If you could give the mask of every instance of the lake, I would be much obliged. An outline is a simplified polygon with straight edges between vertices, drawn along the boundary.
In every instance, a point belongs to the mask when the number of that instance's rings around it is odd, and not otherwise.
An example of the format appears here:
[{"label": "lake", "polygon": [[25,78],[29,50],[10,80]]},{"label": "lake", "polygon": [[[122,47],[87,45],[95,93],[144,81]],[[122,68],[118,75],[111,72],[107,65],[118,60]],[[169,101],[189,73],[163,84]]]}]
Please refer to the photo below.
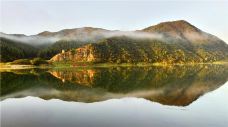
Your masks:
[{"label": "lake", "polygon": [[11,127],[13,126],[20,127],[87,127],[91,126],[96,127],[114,127],[118,126],[123,127],[149,127],[153,126],[160,127],[216,127],[226,127],[228,124],[228,81],[228,65],[206,65],[184,66],[156,66],[134,67],[102,67],[58,68],[49,68],[43,69],[35,68],[31,69],[9,70],[1,70],[1,127]]}]

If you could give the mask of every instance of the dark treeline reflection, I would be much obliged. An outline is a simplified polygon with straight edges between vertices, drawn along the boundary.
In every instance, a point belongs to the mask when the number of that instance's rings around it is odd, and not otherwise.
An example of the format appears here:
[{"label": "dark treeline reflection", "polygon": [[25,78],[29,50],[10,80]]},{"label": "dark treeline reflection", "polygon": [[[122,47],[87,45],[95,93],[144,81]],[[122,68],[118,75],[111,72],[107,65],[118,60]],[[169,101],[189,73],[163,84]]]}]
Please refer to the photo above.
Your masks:
[{"label": "dark treeline reflection", "polygon": [[130,97],[140,97],[167,105],[171,105],[184,106],[188,105],[205,93],[212,91],[224,84],[228,78],[228,65],[198,65],[196,66],[177,66],[155,67],[123,67],[101,68],[79,68],[57,69],[40,69],[20,70],[14,71],[10,70],[1,73],[1,99],[5,99],[14,97],[37,96],[44,99],[59,99],[67,101],[95,102],[113,98]]}]

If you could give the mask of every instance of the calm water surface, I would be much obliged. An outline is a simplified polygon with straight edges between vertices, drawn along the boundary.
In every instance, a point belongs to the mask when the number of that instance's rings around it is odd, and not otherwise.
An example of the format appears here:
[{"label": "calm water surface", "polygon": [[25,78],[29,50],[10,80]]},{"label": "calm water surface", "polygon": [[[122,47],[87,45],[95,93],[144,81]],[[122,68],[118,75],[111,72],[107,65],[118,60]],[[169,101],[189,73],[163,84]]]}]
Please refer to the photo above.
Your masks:
[{"label": "calm water surface", "polygon": [[228,123],[228,83],[226,83],[228,79],[228,65],[199,65],[197,66],[181,66],[159,67],[123,67],[101,68],[79,68],[39,69],[17,70],[1,70],[1,126],[4,127],[65,127],[87,127],[91,126],[96,127],[114,127],[118,126],[145,127],[153,126],[160,127],[189,127],[226,127]]}]

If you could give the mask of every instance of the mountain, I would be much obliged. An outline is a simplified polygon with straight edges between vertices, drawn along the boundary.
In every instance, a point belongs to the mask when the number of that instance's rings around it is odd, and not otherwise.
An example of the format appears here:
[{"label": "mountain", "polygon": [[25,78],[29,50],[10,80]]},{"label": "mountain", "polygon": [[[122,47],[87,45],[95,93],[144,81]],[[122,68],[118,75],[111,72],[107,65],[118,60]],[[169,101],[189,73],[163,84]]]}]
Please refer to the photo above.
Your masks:
[{"label": "mountain", "polygon": [[39,51],[38,56],[47,59],[49,59],[58,53],[62,51],[62,49],[67,50],[69,50],[73,48],[77,48],[85,44],[96,42],[98,40],[104,38],[105,34],[109,32],[109,31],[104,29],[98,28],[86,27],[82,27],[84,28],[66,29],[56,32],[51,32],[45,31],[41,33],[40,33],[36,36],[40,36],[48,38],[55,38],[59,41],[57,41],[53,44]]},{"label": "mountain", "polygon": [[109,30],[107,30],[99,28],[88,27],[84,27],[82,28],[66,29],[58,31],[59,32],[53,32],[45,31],[38,34],[35,36],[50,37],[55,37],[60,39],[58,40],[93,40],[98,38],[102,36],[102,34],[109,32]]},{"label": "mountain", "polygon": [[[15,43],[28,45],[30,49],[37,49],[34,57],[40,57],[54,61],[59,61],[66,60],[84,62],[112,62],[116,63],[129,62],[159,62],[172,63],[181,62],[179,63],[188,62],[210,62],[227,59],[228,53],[228,45],[222,40],[197,28],[186,21],[182,20],[177,20],[179,21],[165,22],[136,31],[113,31],[100,28],[87,27],[61,30],[56,32],[45,31],[35,35],[28,36],[20,34],[8,34],[0,33],[1,40],[14,42]],[[7,52],[2,52],[1,55],[9,57]],[[9,59],[3,59],[6,57],[2,57],[2,61],[9,61]],[[64,54],[59,53],[63,50],[67,51]],[[10,59],[14,61],[17,57]],[[21,58],[27,58],[26,54],[25,56]]]},{"label": "mountain", "polygon": [[[45,31],[40,33],[36,35],[27,36],[22,34],[10,34],[0,33],[1,42],[1,44],[4,39],[4,42],[10,41],[9,43],[13,42],[16,44],[21,45],[19,44],[27,45],[31,48],[32,47],[38,49],[37,51],[36,49],[36,55],[33,57],[41,57],[47,59],[49,59],[59,52],[63,49],[68,50],[74,48],[76,48],[83,44],[86,44],[97,41],[105,36],[109,33],[109,30],[101,29],[102,28],[82,27],[84,28],[66,29],[56,32],[51,32]],[[6,61],[11,61],[20,58],[29,58],[25,56],[23,57],[13,57],[10,59],[5,59],[5,57],[2,57],[1,61],[5,62]],[[6,54],[12,54],[7,52],[2,52],[1,54],[7,57],[11,57]]]},{"label": "mountain", "polygon": [[158,33],[165,34],[175,37],[175,36],[178,37],[183,38],[183,34],[186,33],[198,33],[202,32],[202,31],[189,23],[183,20],[179,20],[177,21],[167,22],[163,22],[156,25],[145,28],[142,30],[141,31],[153,33]]},{"label": "mountain", "polygon": [[182,20],[178,20],[180,21],[166,22],[137,31],[136,32],[142,33],[146,33],[151,35],[159,35],[159,38],[148,38],[146,35],[145,38],[135,38],[128,36],[109,37],[101,40],[96,43],[92,43],[73,50],[55,55],[51,60],[54,61],[63,61],[86,62],[90,62],[103,63],[107,62],[112,63],[136,63],[140,62],[159,63],[165,63],[169,64],[178,63],[191,63],[212,62],[227,59],[228,57],[228,45],[223,41],[214,36],[202,31],[189,23]]},{"label": "mountain", "polygon": [[186,21],[182,20],[178,20],[178,21],[169,22],[165,22],[158,24],[157,25],[148,27],[142,30],[141,31],[145,32],[161,34],[165,37],[175,41],[176,42],[184,43],[189,43],[193,45],[201,45],[205,44],[210,45],[221,45],[226,46],[226,43],[218,38],[199,29],[194,26]]}]

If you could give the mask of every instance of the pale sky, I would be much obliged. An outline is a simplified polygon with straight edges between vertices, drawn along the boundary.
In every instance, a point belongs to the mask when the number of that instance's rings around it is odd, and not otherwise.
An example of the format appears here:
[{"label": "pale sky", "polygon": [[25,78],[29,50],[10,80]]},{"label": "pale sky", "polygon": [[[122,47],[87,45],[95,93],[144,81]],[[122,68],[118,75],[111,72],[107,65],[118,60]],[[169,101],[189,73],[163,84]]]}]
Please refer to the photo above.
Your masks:
[{"label": "pale sky", "polygon": [[84,27],[86,26],[97,27],[113,30],[122,30],[124,31],[142,29],[146,27],[160,23],[160,22],[178,20],[182,19],[187,21],[204,31],[215,35],[228,43],[228,0],[218,1],[220,0],[202,0],[198,1],[194,0],[157,0],[146,1],[141,0],[123,1],[119,0],[113,1],[109,0],[107,1],[99,1],[95,0],[91,1],[83,1],[49,0],[0,0],[0,31],[6,33],[11,34],[13,33],[31,35],[39,33],[43,31],[58,31],[62,29]]}]

